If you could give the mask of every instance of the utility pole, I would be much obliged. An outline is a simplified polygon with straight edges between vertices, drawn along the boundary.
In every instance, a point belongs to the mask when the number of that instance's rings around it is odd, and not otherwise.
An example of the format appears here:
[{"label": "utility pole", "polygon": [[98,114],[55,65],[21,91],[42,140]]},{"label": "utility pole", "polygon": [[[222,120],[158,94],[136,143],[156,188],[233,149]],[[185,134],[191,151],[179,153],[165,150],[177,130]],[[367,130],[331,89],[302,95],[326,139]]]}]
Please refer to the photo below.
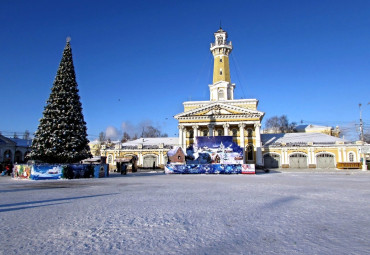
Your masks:
[{"label": "utility pole", "polygon": [[361,108],[362,104],[360,103],[359,102],[360,117],[360,139],[363,143],[364,141],[363,126],[362,114],[362,110]]},{"label": "utility pole", "polygon": [[[360,140],[363,142],[365,142],[364,135],[364,129],[362,115],[362,108],[361,110],[362,105],[363,104],[359,103],[360,117]],[[370,103],[369,101],[367,104],[368,106]]]},{"label": "utility pole", "polygon": [[[365,139],[364,138],[364,129],[362,115],[362,111],[361,107],[362,105],[363,104],[359,103],[360,115],[360,139],[362,142],[362,148],[364,148]],[[365,152],[363,152],[362,155],[362,170],[365,171],[367,170],[366,157]],[[368,106],[370,103],[369,101],[367,104]]]}]

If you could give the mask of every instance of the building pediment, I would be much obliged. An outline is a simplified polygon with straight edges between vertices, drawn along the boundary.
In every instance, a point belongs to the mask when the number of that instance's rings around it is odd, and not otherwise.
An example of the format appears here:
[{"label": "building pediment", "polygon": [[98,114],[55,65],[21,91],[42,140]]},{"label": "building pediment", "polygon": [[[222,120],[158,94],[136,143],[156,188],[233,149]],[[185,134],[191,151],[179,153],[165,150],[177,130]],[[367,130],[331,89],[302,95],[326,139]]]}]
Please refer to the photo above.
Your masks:
[{"label": "building pediment", "polygon": [[265,113],[259,111],[247,109],[232,105],[227,105],[229,104],[218,102],[210,104],[185,112],[173,116],[177,119],[181,119],[192,118],[196,117],[199,118],[203,117],[204,118],[212,118],[210,117],[217,118],[237,116],[241,116],[249,118],[261,118]]}]

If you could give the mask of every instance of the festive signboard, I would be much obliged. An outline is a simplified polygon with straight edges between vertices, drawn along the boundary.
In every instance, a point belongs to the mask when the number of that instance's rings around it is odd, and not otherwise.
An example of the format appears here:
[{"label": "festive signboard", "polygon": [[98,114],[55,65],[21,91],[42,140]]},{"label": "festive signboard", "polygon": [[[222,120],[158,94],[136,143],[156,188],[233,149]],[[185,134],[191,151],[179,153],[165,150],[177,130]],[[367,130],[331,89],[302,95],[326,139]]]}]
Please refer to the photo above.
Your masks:
[{"label": "festive signboard", "polygon": [[41,180],[46,179],[57,179],[66,178],[70,179],[81,178],[89,178],[93,177],[97,178],[108,177],[108,165],[106,164],[97,165],[85,164],[71,164],[67,165],[55,164],[36,164],[30,165],[22,164],[18,164],[14,166],[14,170],[13,174],[14,178],[23,179]]},{"label": "festive signboard", "polygon": [[186,152],[187,156],[186,164],[243,164],[243,149],[233,142],[232,136],[211,136],[209,137],[196,137],[196,143],[188,148]]},{"label": "festive signboard", "polygon": [[174,164],[167,164],[165,167],[165,173],[168,174],[255,174],[255,164],[188,164],[184,165]]},{"label": "festive signboard", "polygon": [[94,165],[94,177],[96,178],[100,178],[107,177],[108,175],[108,166],[107,164],[103,164],[101,165]]},{"label": "festive signboard", "polygon": [[30,179],[36,180],[47,179],[58,179],[62,178],[63,172],[63,165],[47,164],[33,164],[35,165],[31,165],[31,172]]},{"label": "festive signboard", "polygon": [[29,179],[31,174],[31,166],[29,165],[23,164],[19,164],[21,165],[15,165],[13,169],[13,171],[14,177],[22,179]]}]

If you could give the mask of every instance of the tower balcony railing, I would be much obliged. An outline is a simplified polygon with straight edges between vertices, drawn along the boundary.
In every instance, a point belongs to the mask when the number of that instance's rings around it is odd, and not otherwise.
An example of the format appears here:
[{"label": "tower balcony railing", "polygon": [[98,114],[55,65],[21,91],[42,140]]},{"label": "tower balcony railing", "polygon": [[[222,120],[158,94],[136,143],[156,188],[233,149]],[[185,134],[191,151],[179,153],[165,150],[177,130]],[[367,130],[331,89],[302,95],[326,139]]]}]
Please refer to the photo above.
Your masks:
[{"label": "tower balcony railing", "polygon": [[211,48],[213,47],[220,46],[218,47],[228,46],[232,46],[232,42],[230,41],[226,41],[228,42],[225,42],[221,44],[215,43],[211,43]]}]

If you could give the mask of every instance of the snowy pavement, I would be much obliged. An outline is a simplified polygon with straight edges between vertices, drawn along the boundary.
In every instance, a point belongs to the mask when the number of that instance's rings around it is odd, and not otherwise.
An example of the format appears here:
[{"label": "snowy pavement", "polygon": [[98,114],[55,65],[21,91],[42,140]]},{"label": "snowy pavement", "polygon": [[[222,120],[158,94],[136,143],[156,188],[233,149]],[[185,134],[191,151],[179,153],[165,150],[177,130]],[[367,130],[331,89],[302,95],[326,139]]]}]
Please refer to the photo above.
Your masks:
[{"label": "snowy pavement", "polygon": [[53,180],[47,181],[13,180],[8,177],[0,177],[0,254],[370,254],[370,171],[336,171],[310,172],[288,171],[253,175],[165,175],[161,173],[139,173],[122,176],[116,173],[105,179]]}]

